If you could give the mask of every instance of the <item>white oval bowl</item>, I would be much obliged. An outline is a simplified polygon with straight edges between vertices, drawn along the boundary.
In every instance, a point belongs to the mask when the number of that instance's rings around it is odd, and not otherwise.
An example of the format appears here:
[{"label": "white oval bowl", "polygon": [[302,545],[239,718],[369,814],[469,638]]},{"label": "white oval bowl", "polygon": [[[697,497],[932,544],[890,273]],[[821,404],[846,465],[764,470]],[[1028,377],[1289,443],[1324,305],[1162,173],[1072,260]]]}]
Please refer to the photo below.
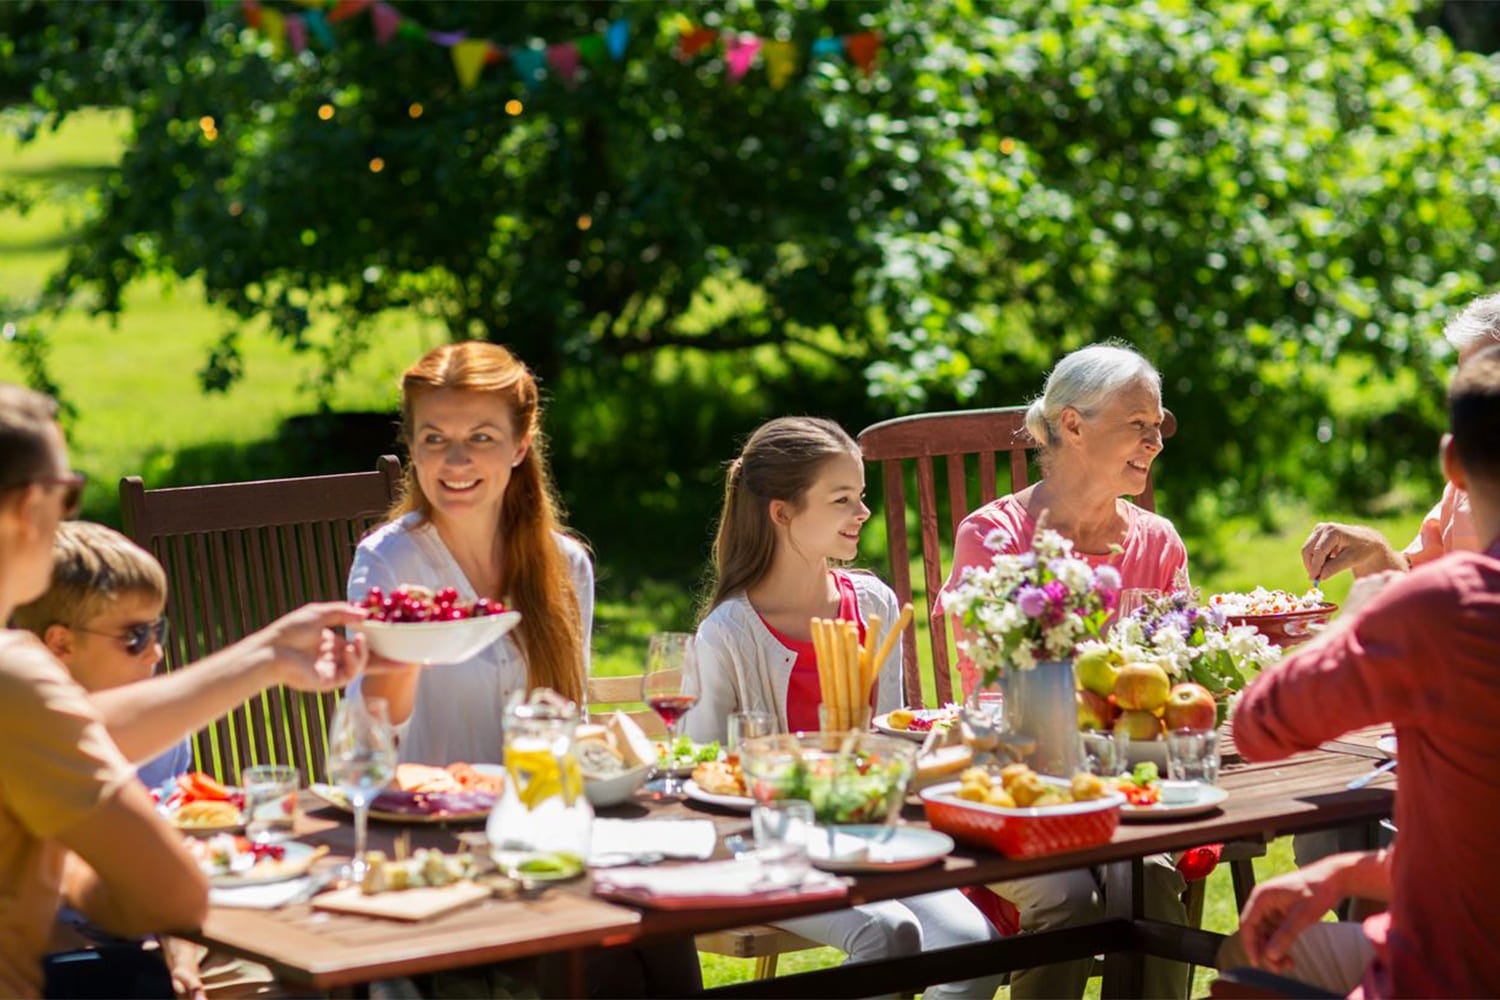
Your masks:
[{"label": "white oval bowl", "polygon": [[521,620],[521,612],[512,610],[482,617],[440,622],[393,622],[366,620],[353,626],[355,630],[365,634],[372,652],[396,662],[429,665],[463,662],[473,657],[512,630]]},{"label": "white oval bowl", "polygon": [[618,805],[629,799],[644,783],[649,774],[653,769],[650,764],[635,767],[607,777],[594,777],[584,774],[584,789],[586,797],[595,808]]}]

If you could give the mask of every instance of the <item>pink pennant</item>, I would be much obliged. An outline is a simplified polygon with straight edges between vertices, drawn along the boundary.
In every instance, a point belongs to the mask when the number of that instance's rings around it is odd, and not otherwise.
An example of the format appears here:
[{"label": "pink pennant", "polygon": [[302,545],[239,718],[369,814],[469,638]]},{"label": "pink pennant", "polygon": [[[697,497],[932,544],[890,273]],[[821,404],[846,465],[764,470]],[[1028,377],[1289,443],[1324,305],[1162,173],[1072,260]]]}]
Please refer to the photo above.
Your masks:
[{"label": "pink pennant", "polygon": [[546,51],[547,64],[569,84],[573,83],[580,65],[581,58],[577,43],[572,41],[549,46]]},{"label": "pink pennant", "polygon": [[752,34],[740,34],[729,37],[726,43],[725,58],[727,75],[732,82],[738,82],[749,70],[762,46],[762,40]]},{"label": "pink pennant", "polygon": [[401,17],[397,11],[384,3],[377,3],[371,12],[371,16],[377,41],[383,45],[388,43],[395,35],[399,29]]},{"label": "pink pennant", "polygon": [[307,29],[303,17],[299,15],[293,15],[286,18],[286,30],[288,41],[293,52],[299,54],[306,50],[307,44]]}]

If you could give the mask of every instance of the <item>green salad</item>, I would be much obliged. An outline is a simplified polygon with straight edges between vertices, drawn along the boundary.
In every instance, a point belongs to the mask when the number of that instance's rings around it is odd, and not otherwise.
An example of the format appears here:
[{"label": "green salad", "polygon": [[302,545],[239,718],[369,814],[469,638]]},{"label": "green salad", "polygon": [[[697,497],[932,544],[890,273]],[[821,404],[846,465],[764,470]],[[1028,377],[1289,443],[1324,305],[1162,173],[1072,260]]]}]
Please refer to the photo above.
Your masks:
[{"label": "green salad", "polygon": [[696,744],[685,736],[681,736],[669,746],[666,742],[657,742],[658,766],[676,768],[693,766],[697,764],[719,760],[721,746],[717,740],[702,744]]},{"label": "green salad", "polygon": [[787,762],[783,767],[758,778],[756,794],[773,799],[801,799],[811,802],[817,822],[831,824],[880,823],[900,807],[910,768],[906,760],[891,760],[856,752],[849,756],[803,758]]}]

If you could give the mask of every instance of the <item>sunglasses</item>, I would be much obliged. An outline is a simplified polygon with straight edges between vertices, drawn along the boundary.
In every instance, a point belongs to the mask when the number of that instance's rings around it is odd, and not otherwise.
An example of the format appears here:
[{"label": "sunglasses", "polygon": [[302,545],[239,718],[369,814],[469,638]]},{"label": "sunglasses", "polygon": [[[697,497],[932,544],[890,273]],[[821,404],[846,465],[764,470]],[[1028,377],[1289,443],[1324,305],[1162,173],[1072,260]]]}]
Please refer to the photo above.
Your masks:
[{"label": "sunglasses", "polygon": [[63,488],[63,518],[72,518],[79,512],[83,493],[87,478],[80,472],[70,472],[63,475],[50,477],[38,477],[17,485],[39,484]]},{"label": "sunglasses", "polygon": [[106,636],[123,642],[125,651],[132,656],[139,656],[153,643],[164,643],[168,629],[168,621],[164,616],[153,621],[133,624],[126,627],[123,633],[104,632],[75,626],[75,630],[92,634]]}]

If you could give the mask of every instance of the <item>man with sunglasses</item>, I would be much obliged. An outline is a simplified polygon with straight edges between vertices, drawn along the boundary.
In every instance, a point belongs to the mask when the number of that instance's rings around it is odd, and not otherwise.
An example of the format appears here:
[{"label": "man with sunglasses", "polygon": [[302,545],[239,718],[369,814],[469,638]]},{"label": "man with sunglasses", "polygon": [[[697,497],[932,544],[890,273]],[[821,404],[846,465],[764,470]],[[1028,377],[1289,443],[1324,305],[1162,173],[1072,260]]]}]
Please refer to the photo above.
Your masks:
[{"label": "man with sunglasses", "polygon": [[[362,620],[363,610],[341,602],[305,606],[185,670],[101,691],[86,692],[47,647],[26,631],[0,629],[0,996],[41,996],[47,989],[43,964],[51,927],[60,903],[67,902],[110,933],[126,936],[196,928],[207,912],[207,882],[176,831],[158,815],[128,761],[150,759],[267,687],[280,684],[307,691],[341,688],[361,672],[369,658],[361,636],[346,642],[333,629]],[[0,383],[0,622],[45,592],[52,572],[54,536],[79,495],[82,479],[71,472],[54,400],[29,390]],[[108,982],[108,995],[124,996],[141,987],[119,979]],[[131,643],[131,624],[151,624],[151,620],[125,623],[107,641]]]}]

